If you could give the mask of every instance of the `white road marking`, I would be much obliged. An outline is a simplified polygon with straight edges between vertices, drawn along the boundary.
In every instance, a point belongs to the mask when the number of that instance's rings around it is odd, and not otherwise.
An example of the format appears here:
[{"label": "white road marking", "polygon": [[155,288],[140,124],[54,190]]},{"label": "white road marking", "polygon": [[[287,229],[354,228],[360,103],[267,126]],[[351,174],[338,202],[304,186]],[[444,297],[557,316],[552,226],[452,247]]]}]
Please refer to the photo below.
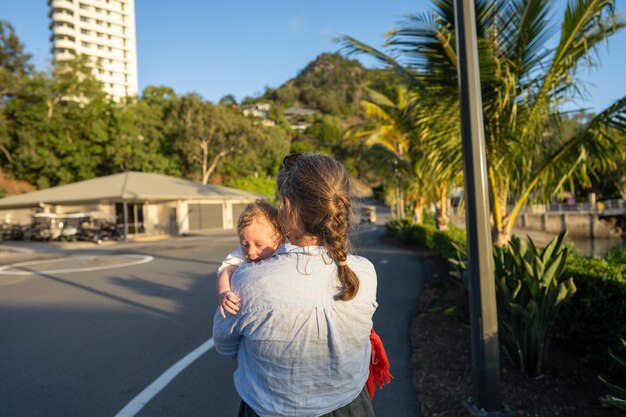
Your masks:
[{"label": "white road marking", "polygon": [[138,395],[119,412],[114,417],[133,417],[153,398],[179,374],[197,359],[215,346],[212,337],[193,351],[184,357],[166,371]]},{"label": "white road marking", "polygon": [[[0,275],[36,275],[41,274],[64,273],[86,272],[138,265],[152,261],[154,259],[152,256],[138,255],[119,255],[128,258],[136,258],[136,260],[117,264],[95,266],[91,267],[75,268],[57,269],[25,271],[15,270],[26,267],[32,267],[33,265],[51,263],[51,260],[43,260],[24,262],[11,264],[0,267]],[[76,256],[78,257],[65,258],[61,260],[65,262],[69,260],[90,259],[103,258],[103,256]]]}]

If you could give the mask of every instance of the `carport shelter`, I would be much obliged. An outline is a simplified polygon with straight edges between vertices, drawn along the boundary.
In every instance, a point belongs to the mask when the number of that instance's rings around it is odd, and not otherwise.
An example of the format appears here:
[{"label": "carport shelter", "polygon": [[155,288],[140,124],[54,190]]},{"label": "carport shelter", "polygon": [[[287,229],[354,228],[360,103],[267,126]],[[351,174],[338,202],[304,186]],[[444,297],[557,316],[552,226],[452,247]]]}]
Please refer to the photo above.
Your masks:
[{"label": "carport shelter", "polygon": [[207,185],[175,177],[152,173],[126,172],[4,198],[0,199],[0,221],[24,224],[30,224],[33,212],[46,212],[62,214],[81,212],[97,212],[101,216],[115,222],[120,229],[125,231],[126,235],[151,234],[180,234],[211,229],[230,229],[235,226],[240,213],[245,205],[258,199],[266,199],[267,196],[222,186]]}]

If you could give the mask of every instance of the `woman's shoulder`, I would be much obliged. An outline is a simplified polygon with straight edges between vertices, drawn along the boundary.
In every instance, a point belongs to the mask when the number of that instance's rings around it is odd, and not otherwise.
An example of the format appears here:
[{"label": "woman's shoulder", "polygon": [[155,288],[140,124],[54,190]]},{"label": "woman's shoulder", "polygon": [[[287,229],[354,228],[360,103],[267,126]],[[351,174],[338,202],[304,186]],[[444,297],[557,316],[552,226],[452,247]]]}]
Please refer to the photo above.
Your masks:
[{"label": "woman's shoulder", "polygon": [[360,268],[374,272],[375,272],[375,270],[374,266],[370,260],[362,256],[356,255],[349,255],[348,258],[349,264],[351,268]]}]

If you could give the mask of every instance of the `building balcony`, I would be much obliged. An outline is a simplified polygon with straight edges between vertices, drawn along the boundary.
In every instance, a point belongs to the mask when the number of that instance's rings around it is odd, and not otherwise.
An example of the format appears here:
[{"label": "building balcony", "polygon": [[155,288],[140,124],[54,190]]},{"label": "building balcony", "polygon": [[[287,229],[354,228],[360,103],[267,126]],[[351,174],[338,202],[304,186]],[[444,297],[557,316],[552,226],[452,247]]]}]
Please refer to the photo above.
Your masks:
[{"label": "building balcony", "polygon": [[67,13],[61,12],[56,12],[52,13],[51,18],[53,22],[64,22],[69,23],[73,25],[75,21],[73,15]]},{"label": "building balcony", "polygon": [[75,29],[65,26],[53,26],[52,28],[52,32],[53,36],[60,35],[73,36],[77,35]]},{"label": "building balcony", "polygon": [[48,6],[54,6],[58,4],[61,4],[65,6],[73,7],[73,0],[47,0]]},{"label": "building balcony", "polygon": [[64,49],[60,51],[53,48],[53,53],[56,60],[61,61],[70,60],[75,58],[75,54],[71,52]]},{"label": "building balcony", "polygon": [[48,5],[54,9],[65,9],[73,12],[74,8],[74,3],[70,0],[48,0]]},{"label": "building balcony", "polygon": [[48,14],[49,17],[53,17],[56,14],[65,14],[70,16],[74,16],[74,13],[73,8],[69,7],[68,8],[65,4],[61,7],[56,7],[51,9]]},{"label": "building balcony", "polygon": [[76,42],[68,39],[55,39],[54,42],[54,47],[56,48],[71,49],[76,49]]}]

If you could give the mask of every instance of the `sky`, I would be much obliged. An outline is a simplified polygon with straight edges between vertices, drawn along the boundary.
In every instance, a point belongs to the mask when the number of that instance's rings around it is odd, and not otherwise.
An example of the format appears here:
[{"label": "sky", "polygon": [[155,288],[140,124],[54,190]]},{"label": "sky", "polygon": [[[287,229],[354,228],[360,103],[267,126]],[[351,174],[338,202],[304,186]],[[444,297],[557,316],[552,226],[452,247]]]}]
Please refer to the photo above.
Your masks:
[{"label": "sky", "polygon": [[[338,35],[346,34],[380,49],[384,41],[384,33],[396,27],[405,14],[428,11],[430,2],[423,0],[318,0],[314,1],[268,0],[263,2],[248,0],[230,1],[210,0],[135,0],[139,83],[139,91],[149,85],[165,85],[171,87],[179,94],[195,92],[214,103],[227,94],[233,94],[239,102],[246,96],[257,96],[263,93],[266,87],[277,87],[295,76],[320,53],[338,51],[339,45],[332,40]],[[626,28],[612,38],[599,52],[601,66],[581,72],[581,79],[587,83],[588,100],[578,102],[576,106],[598,111],[626,94],[626,83],[623,76],[626,65]],[[45,70],[50,67],[51,48],[47,0],[0,0],[0,19],[7,20],[13,25],[38,69]],[[617,0],[617,10],[626,19],[625,0]],[[356,57],[369,67],[375,63],[369,59]],[[556,0],[558,11],[563,9],[565,0]]]}]

